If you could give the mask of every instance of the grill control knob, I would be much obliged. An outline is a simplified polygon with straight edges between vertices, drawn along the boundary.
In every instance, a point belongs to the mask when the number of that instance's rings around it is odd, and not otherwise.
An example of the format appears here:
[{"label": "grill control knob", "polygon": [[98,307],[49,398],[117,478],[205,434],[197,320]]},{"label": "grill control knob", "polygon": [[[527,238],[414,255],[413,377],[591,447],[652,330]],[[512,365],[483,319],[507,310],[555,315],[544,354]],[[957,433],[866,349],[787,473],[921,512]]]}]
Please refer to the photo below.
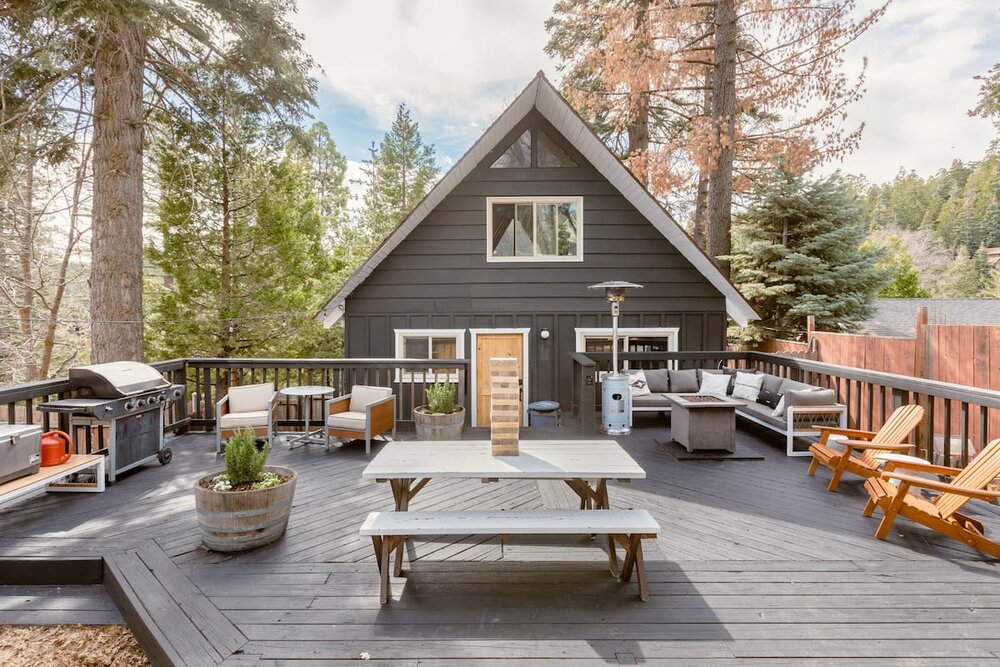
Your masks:
[{"label": "grill control knob", "polygon": [[135,402],[130,400],[131,401],[127,401],[123,404],[123,408],[127,411],[130,411],[135,409],[137,407]]},{"label": "grill control knob", "polygon": [[135,406],[137,407],[141,407],[145,405],[146,401],[141,398],[139,398],[135,400]]},{"label": "grill control knob", "polygon": [[183,392],[181,388],[175,388],[172,393],[174,398],[180,398]]}]

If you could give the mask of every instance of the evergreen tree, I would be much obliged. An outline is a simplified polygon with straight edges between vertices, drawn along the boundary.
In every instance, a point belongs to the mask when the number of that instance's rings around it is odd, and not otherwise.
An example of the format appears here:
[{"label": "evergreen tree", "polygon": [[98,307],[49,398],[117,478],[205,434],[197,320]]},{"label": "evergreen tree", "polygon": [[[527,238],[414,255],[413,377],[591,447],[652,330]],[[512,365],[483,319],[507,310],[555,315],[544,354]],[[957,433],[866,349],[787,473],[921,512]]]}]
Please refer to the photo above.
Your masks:
[{"label": "evergreen tree", "polygon": [[931,292],[920,285],[920,276],[913,263],[913,259],[898,237],[892,236],[889,242],[883,259],[879,264],[879,268],[888,276],[889,282],[882,287],[877,295],[882,298],[931,298]]},{"label": "evergreen tree", "polygon": [[958,248],[954,263],[947,268],[938,285],[935,296],[946,298],[971,298],[989,295],[994,286],[993,270],[989,267],[984,247],[980,247],[974,254],[970,254],[967,248],[963,245]]},{"label": "evergreen tree", "polygon": [[[313,100],[314,83],[308,74],[313,62],[301,51],[301,36],[285,18],[294,8],[293,0],[88,0],[9,0],[0,12],[0,33],[11,29],[12,24],[25,23],[46,42],[43,52],[64,44],[79,44],[78,56],[16,107],[0,107],[0,125],[20,122],[41,104],[47,90],[84,72],[89,79],[92,104],[88,117],[93,119],[93,213],[90,269],[92,362],[143,358],[143,155],[145,120],[150,109],[168,109],[180,118],[201,113],[210,95],[186,70],[185,63],[223,61],[228,65],[236,88],[249,99],[272,110],[284,120],[296,120]],[[20,59],[4,51],[0,55],[0,76]]]},{"label": "evergreen tree", "polygon": [[[310,353],[324,334],[311,316],[332,287],[330,277],[337,268],[331,254],[322,246],[328,225],[315,198],[315,166],[274,133],[271,116],[261,107],[246,103],[226,71],[209,69],[198,73],[214,100],[205,117],[170,122],[171,134],[153,147],[160,200],[152,226],[157,240],[147,248],[147,255],[168,277],[152,308],[148,338],[149,349],[160,356],[293,356]],[[328,183],[336,189],[344,184],[333,179]]]},{"label": "evergreen tree", "polygon": [[363,198],[361,217],[364,233],[372,247],[381,242],[401,221],[429,190],[437,177],[434,146],[423,143],[418,124],[414,121],[405,105],[401,104],[391,127],[378,146],[372,145],[370,149],[370,158],[365,163],[364,171],[367,188]]},{"label": "evergreen tree", "polygon": [[851,329],[869,314],[872,299],[885,280],[877,265],[880,258],[879,250],[864,247],[865,230],[859,209],[851,198],[848,186],[839,175],[811,181],[780,168],[756,193],[751,205],[735,226],[738,251],[731,257],[735,282],[763,318],[740,335],[748,340],[759,340],[765,337],[796,337],[804,330],[807,316],[814,316],[819,329],[839,331]]},{"label": "evergreen tree", "polygon": [[437,178],[434,147],[423,142],[418,125],[412,118],[407,108],[401,104],[391,127],[377,147],[374,143],[369,149],[370,156],[363,168],[364,177],[360,182],[365,188],[361,207],[353,224],[344,227],[338,238],[337,253],[342,262],[342,268],[335,281],[337,285],[341,284],[397,226],[410,211],[428,192]]}]

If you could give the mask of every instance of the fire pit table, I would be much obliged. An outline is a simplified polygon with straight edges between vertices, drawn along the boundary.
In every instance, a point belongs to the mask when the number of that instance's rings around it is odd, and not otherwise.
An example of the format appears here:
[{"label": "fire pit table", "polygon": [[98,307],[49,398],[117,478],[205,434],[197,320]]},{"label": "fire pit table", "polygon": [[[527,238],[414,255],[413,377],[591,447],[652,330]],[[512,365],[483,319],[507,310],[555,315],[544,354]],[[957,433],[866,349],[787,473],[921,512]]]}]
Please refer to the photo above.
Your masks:
[{"label": "fire pit table", "polygon": [[709,395],[668,393],[663,395],[671,402],[671,435],[673,440],[683,445],[689,452],[705,450],[725,450],[735,453],[735,409],[742,404],[732,400]]}]

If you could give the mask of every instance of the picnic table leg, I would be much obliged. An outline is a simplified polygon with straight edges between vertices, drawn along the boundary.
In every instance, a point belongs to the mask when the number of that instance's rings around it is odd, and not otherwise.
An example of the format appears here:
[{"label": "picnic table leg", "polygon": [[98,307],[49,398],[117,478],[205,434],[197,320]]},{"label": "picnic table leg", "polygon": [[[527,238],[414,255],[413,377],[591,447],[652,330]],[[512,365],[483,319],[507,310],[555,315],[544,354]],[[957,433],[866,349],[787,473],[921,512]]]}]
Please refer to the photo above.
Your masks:
[{"label": "picnic table leg", "polygon": [[609,567],[612,577],[617,578],[620,576],[620,572],[616,549],[616,536],[611,534],[607,535],[608,541],[608,547]]},{"label": "picnic table leg", "polygon": [[626,536],[628,543],[625,559],[623,563],[620,579],[623,583],[630,581],[632,575],[632,571],[636,561],[637,543],[641,543],[639,539],[636,535]]},{"label": "picnic table leg", "polygon": [[[399,480],[400,488],[399,498],[397,501],[397,511],[404,512],[408,510],[408,504],[410,499],[415,492],[411,492],[412,479],[403,479]],[[400,541],[395,554],[395,561],[393,571],[394,576],[401,576],[402,572],[403,555],[403,551],[405,547],[405,536]]]},{"label": "picnic table leg", "polygon": [[639,587],[640,597],[641,601],[648,601],[649,595],[643,556],[641,537],[633,536],[635,543],[635,568]]},{"label": "picnic table leg", "polygon": [[389,569],[391,549],[391,538],[387,535],[381,542],[381,551],[379,555],[380,567],[380,604],[386,604],[391,594]]}]

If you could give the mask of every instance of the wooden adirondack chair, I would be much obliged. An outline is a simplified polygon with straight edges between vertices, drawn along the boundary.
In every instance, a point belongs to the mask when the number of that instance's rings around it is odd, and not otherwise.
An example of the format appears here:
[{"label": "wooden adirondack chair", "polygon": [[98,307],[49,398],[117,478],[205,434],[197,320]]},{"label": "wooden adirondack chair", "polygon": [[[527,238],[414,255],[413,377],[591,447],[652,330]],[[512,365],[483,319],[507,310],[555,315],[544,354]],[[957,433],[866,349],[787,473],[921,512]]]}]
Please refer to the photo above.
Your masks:
[{"label": "wooden adirondack chair", "polygon": [[[844,472],[849,472],[867,478],[879,476],[883,465],[875,456],[881,452],[909,452],[915,446],[903,443],[923,419],[924,409],[918,405],[905,405],[895,410],[878,432],[839,428],[822,428],[819,441],[810,446],[813,459],[807,473],[813,477],[820,463],[834,471],[827,490],[835,491]],[[840,451],[829,444],[831,435],[844,435],[849,439],[836,441],[844,450]]]},{"label": "wooden adirondack chair", "polygon": [[[864,511],[865,516],[871,516],[876,506],[881,509],[884,516],[875,536],[882,541],[886,538],[897,515],[922,524],[946,536],[963,542],[980,551],[996,558],[1000,558],[1000,544],[986,539],[982,523],[957,512],[972,498],[989,500],[1000,497],[1000,492],[987,490],[987,485],[1000,474],[1000,438],[992,441],[963,469],[928,464],[895,463],[893,470],[883,471],[880,476],[868,479],[865,483],[870,499]],[[951,476],[952,482],[946,483],[898,471],[898,468]],[[911,485],[940,492],[932,501],[908,492]],[[897,487],[890,480],[899,481]]]}]

